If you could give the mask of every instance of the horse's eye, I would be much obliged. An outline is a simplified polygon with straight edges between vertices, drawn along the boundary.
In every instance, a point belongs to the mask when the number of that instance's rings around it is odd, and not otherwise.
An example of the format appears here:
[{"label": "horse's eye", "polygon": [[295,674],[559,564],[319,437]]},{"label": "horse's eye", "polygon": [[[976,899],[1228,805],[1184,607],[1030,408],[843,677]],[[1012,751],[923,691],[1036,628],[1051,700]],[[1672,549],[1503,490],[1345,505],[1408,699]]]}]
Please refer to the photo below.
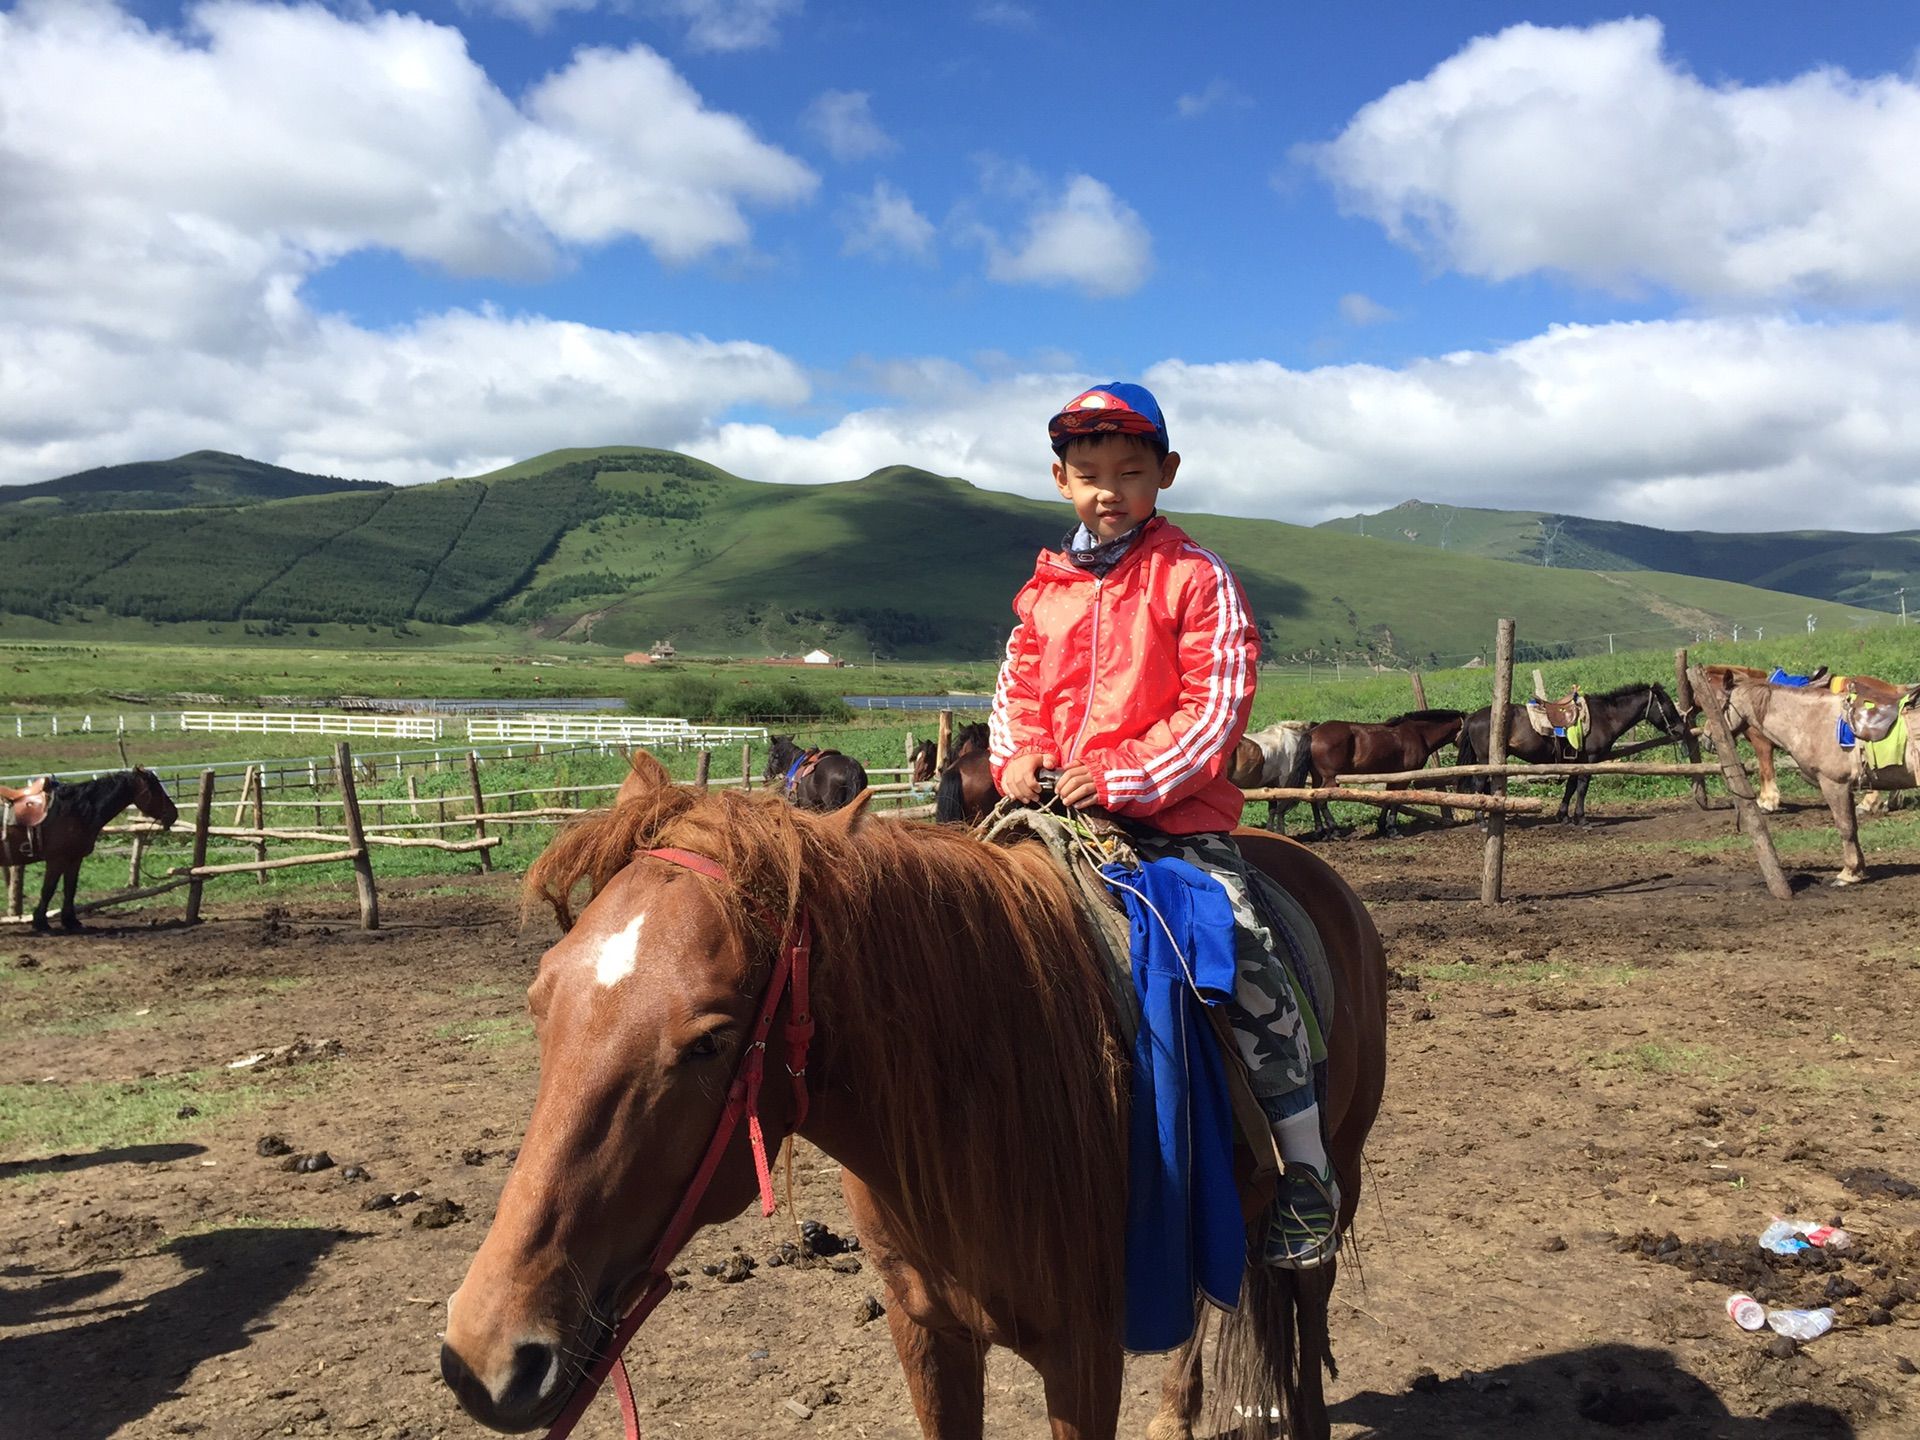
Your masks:
[{"label": "horse's eye", "polygon": [[716,1037],[711,1031],[697,1037],[684,1049],[682,1058],[686,1060],[695,1060],[716,1057],[719,1053],[719,1045]]}]

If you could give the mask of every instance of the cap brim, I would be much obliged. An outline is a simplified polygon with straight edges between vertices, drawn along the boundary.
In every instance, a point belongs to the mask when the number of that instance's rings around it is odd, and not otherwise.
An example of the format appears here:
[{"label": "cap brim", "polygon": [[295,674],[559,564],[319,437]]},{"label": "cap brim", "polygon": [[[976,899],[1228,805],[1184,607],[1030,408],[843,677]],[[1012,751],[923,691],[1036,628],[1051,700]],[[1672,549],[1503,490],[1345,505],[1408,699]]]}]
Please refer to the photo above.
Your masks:
[{"label": "cap brim", "polygon": [[1071,439],[1098,434],[1125,434],[1156,437],[1164,437],[1164,430],[1149,417],[1136,411],[1104,408],[1070,410],[1055,416],[1049,424],[1049,435],[1056,448]]}]

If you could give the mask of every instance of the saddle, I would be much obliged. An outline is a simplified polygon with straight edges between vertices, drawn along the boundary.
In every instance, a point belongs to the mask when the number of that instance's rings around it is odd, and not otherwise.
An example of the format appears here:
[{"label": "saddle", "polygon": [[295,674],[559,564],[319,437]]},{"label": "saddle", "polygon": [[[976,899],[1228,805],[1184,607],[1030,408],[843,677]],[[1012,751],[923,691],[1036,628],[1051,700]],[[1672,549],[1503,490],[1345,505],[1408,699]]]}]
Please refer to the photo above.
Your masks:
[{"label": "saddle", "polygon": [[1567,696],[1559,700],[1529,699],[1526,703],[1527,716],[1536,733],[1544,736],[1573,737],[1587,728],[1590,716],[1588,702],[1576,686]]},{"label": "saddle", "polygon": [[1836,740],[1842,749],[1852,753],[1855,785],[1865,785],[1872,772],[1903,768],[1920,778],[1920,728],[1913,724],[1912,710],[1920,696],[1920,689],[1897,692],[1898,698],[1891,702],[1873,699],[1861,694],[1844,694],[1836,728]]},{"label": "saddle", "polygon": [[0,785],[0,828],[34,828],[45,820],[53,798],[53,790],[48,777],[36,777],[25,788],[16,788]]},{"label": "saddle", "polygon": [[789,768],[784,780],[784,795],[790,802],[793,798],[801,781],[807,777],[824,757],[835,752],[818,748],[812,748],[802,753]]}]

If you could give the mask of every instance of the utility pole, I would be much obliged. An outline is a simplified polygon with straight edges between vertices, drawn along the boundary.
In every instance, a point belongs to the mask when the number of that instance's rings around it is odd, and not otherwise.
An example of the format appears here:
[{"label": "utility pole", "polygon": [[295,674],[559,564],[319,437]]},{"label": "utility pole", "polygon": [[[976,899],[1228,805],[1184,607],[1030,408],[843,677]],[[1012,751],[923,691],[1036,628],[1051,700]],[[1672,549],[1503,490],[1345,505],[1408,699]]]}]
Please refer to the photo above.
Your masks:
[{"label": "utility pole", "polygon": [[1737,623],[1732,626],[1732,639],[1735,643],[1739,642],[1741,626]]},{"label": "utility pole", "polygon": [[1900,587],[1896,593],[1899,600],[1900,610],[1900,623],[1903,627],[1907,622],[1905,601],[1904,598],[1905,591],[1904,587]]},{"label": "utility pole", "polygon": [[1806,631],[1810,634],[1815,633],[1816,627],[1816,617],[1811,613],[1806,616]]}]

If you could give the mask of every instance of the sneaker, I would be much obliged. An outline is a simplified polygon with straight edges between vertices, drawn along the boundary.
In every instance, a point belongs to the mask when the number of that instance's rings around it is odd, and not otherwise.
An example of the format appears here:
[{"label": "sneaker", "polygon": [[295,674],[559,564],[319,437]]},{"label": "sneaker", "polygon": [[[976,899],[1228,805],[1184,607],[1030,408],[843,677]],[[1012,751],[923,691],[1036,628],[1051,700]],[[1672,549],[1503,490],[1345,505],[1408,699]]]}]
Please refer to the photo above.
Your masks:
[{"label": "sneaker", "polygon": [[1337,1252],[1339,1237],[1340,1192],[1332,1170],[1323,1173],[1304,1163],[1286,1164],[1267,1230],[1263,1259],[1268,1266],[1300,1270],[1316,1268]]}]

